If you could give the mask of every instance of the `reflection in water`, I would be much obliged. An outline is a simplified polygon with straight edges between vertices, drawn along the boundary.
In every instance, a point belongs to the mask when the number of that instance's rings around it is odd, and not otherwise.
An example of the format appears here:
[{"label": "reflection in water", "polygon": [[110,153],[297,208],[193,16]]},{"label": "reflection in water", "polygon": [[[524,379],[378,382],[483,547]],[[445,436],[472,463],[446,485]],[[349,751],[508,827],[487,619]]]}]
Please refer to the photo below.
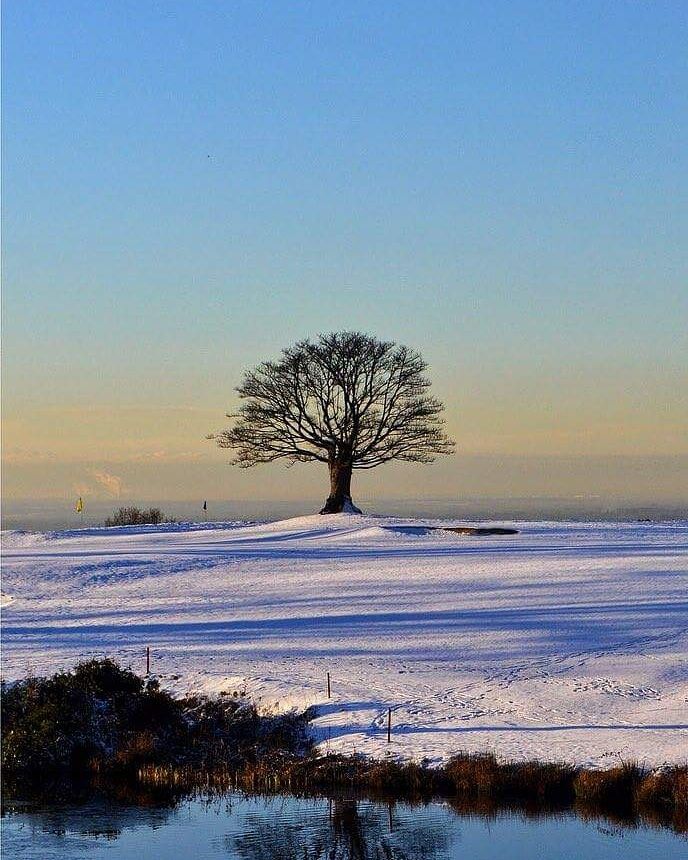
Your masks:
[{"label": "reflection in water", "polygon": [[63,836],[74,833],[88,837],[115,840],[126,830],[143,827],[156,829],[165,825],[175,810],[167,808],[155,808],[125,807],[103,803],[93,803],[74,808],[66,807],[48,808],[34,815],[41,828],[52,835]]},{"label": "reflection in water", "polygon": [[48,860],[139,860],[142,856],[165,860],[191,857],[195,860],[457,860],[469,857],[475,860],[500,857],[523,860],[546,856],[550,860],[601,860],[663,860],[688,854],[688,841],[670,831],[614,826],[601,820],[587,821],[570,814],[534,817],[521,814],[465,814],[445,803],[419,805],[384,803],[344,797],[329,799],[285,796],[251,797],[233,793],[173,802],[163,806],[139,806],[101,798],[81,805],[32,807],[17,802],[5,807],[2,834],[3,856]]},{"label": "reflection in water", "polygon": [[371,804],[349,799],[336,799],[327,802],[327,817],[321,805],[305,809],[296,821],[291,810],[285,809],[283,814],[273,808],[256,811],[247,817],[248,830],[240,836],[226,838],[229,856],[250,860],[284,860],[290,858],[309,860],[392,860],[431,860],[436,857],[447,856],[446,850],[450,843],[450,836],[446,823],[431,816],[420,817],[411,823],[404,819],[395,818],[394,805]]}]

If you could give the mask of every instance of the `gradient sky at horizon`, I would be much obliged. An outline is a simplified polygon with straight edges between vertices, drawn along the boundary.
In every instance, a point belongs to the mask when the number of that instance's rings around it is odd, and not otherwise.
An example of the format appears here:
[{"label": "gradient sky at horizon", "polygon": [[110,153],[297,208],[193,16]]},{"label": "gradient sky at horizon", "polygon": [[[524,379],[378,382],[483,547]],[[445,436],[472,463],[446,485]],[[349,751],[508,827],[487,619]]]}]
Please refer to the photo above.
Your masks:
[{"label": "gradient sky at horizon", "polygon": [[684,2],[312,3],[129,2],[8,0],[3,7],[3,494],[7,497],[71,496],[74,492],[126,498],[283,497],[317,493],[323,478],[309,469],[265,467],[248,474],[222,466],[228,457],[203,439],[221,426],[242,371],[302,336],[344,328],[360,329],[417,347],[427,359],[460,454],[428,470],[396,466],[364,479],[365,490],[386,495],[607,494],[658,501],[683,499],[688,485],[688,51],[688,8]]}]

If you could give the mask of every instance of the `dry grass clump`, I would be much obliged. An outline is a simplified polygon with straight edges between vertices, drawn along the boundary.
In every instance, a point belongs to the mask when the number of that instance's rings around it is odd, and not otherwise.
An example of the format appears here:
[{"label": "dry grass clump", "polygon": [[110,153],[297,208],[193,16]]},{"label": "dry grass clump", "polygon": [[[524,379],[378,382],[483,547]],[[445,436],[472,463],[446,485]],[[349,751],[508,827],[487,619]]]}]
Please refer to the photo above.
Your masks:
[{"label": "dry grass clump", "polygon": [[636,798],[641,805],[662,806],[672,806],[688,810],[688,765],[667,768],[645,775],[636,790]]},{"label": "dry grass clump", "polygon": [[444,768],[444,774],[459,796],[470,797],[492,795],[498,782],[498,775],[499,765],[496,758],[492,753],[478,754],[460,753],[450,759]]},{"label": "dry grass clump", "polygon": [[676,832],[688,834],[688,765],[680,765],[667,768],[645,775],[636,791],[636,798],[639,810],[644,820],[656,826],[667,826],[667,818],[671,818],[671,825]]},{"label": "dry grass clump", "polygon": [[624,762],[618,766],[605,770],[580,770],[573,781],[573,787],[576,800],[584,804],[611,809],[631,808],[636,798],[636,794],[644,774],[635,762]]},{"label": "dry grass clump", "polygon": [[533,761],[500,763],[492,753],[473,755],[463,753],[453,757],[443,769],[444,775],[458,795],[470,797],[490,796],[503,801],[534,802],[546,804],[560,804],[570,802],[573,795],[572,782],[575,772],[573,768],[564,764]]},{"label": "dry grass clump", "polygon": [[415,762],[374,761],[370,766],[366,767],[365,782],[375,792],[390,792],[413,796],[433,793],[436,789],[436,774],[428,768]]},{"label": "dry grass clump", "polygon": [[575,770],[568,765],[555,762],[551,763],[534,761],[506,765],[502,768],[500,792],[505,798],[556,805],[569,803],[573,797],[572,781]]},{"label": "dry grass clump", "polygon": [[573,782],[577,812],[586,817],[596,817],[601,815],[626,824],[640,819],[653,826],[670,827],[680,833],[688,833],[688,765],[675,766],[656,771],[645,771],[632,761],[607,770],[579,770]]},{"label": "dry grass clump", "polygon": [[441,775],[439,771],[414,762],[398,762],[391,760],[374,760],[355,755],[351,756],[333,754],[324,756],[314,754],[304,758],[293,758],[288,762],[283,762],[280,768],[280,774],[283,780],[288,780],[291,786],[304,790],[336,788],[354,789],[380,795],[393,795],[401,797],[411,797],[426,796],[439,793],[442,787]]},{"label": "dry grass clump", "polygon": [[461,753],[453,757],[442,769],[444,791],[451,790],[455,793],[454,804],[467,811],[478,806],[482,808],[517,807],[527,811],[570,808],[574,803],[577,811],[585,817],[606,817],[626,824],[639,818],[658,826],[670,826],[678,832],[688,832],[688,765],[683,765],[652,772],[645,771],[634,762],[626,762],[606,770],[591,770],[558,763],[528,762],[500,762],[492,753],[478,754]]}]

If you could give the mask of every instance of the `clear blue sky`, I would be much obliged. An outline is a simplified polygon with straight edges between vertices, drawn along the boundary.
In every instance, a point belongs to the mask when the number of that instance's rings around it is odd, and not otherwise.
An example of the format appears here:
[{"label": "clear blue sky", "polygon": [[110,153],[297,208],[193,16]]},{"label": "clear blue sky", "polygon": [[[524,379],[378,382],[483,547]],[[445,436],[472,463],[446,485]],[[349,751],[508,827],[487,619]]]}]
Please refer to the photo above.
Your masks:
[{"label": "clear blue sky", "polygon": [[[180,479],[183,457],[209,456],[201,433],[219,427],[241,370],[303,335],[339,328],[359,328],[414,345],[426,355],[461,451],[483,455],[668,456],[688,453],[685,398],[688,303],[688,7],[685,2],[307,3],[6,0],[4,7],[4,313],[6,448],[16,470],[42,462],[102,465],[132,460],[142,448]],[[182,427],[171,414],[179,407],[199,416]],[[12,493],[22,494],[22,471],[13,473]]]}]

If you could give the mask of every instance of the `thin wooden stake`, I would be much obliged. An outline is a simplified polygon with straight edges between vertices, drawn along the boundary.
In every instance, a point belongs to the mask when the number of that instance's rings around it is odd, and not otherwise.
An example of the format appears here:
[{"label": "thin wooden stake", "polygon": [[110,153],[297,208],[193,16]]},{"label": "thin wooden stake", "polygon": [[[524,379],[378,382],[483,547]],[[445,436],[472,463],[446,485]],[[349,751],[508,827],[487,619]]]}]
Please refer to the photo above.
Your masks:
[{"label": "thin wooden stake", "polygon": [[146,651],[146,675],[150,675],[150,648],[151,647],[147,646]]},{"label": "thin wooden stake", "polygon": [[388,708],[387,723],[387,743],[391,743],[391,716],[392,712],[391,708]]},{"label": "thin wooden stake", "polygon": [[330,674],[331,673],[327,672],[327,694],[328,698],[331,698],[331,689]]}]

